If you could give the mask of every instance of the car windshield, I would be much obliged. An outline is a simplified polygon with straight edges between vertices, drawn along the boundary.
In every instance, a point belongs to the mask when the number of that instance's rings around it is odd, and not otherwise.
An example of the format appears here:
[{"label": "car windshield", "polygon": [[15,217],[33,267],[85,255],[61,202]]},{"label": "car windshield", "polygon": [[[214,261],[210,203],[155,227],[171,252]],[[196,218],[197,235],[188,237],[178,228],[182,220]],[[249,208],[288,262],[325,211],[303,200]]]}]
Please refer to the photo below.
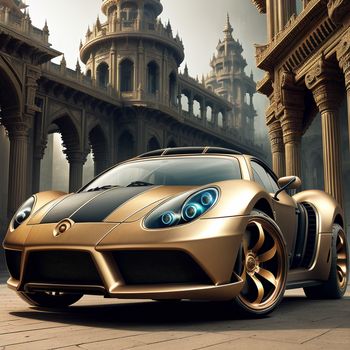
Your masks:
[{"label": "car windshield", "polygon": [[155,185],[184,186],[203,185],[224,180],[241,179],[241,173],[238,160],[234,158],[229,159],[210,157],[192,157],[190,158],[172,158],[148,160],[140,160],[122,164],[110,170],[98,177],[86,186],[83,190],[88,191],[110,188],[116,186],[126,187],[129,186],[148,186]]}]

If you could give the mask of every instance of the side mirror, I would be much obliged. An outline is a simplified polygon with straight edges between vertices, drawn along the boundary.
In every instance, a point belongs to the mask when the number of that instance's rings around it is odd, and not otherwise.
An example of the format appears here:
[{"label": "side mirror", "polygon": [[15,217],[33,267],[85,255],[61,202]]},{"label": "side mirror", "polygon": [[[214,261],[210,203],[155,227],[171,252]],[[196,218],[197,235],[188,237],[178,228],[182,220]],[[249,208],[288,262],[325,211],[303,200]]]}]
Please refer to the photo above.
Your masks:
[{"label": "side mirror", "polygon": [[299,189],[302,183],[299,177],[295,176],[286,176],[288,177],[283,177],[278,180],[278,184],[280,187],[280,189],[275,193],[274,198],[276,200],[278,200],[278,195],[285,190],[290,189]]}]

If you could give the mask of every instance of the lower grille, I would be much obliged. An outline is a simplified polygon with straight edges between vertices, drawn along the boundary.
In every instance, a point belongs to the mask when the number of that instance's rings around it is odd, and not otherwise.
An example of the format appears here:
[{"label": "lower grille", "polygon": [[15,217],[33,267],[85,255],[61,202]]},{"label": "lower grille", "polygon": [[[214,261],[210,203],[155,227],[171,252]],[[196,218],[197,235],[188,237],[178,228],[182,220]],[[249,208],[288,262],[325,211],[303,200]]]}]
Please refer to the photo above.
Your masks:
[{"label": "lower grille", "polygon": [[212,284],[212,282],[206,274],[190,256],[183,252],[179,251],[133,251],[116,251],[112,252],[113,256],[126,284],[133,285],[166,284]]},{"label": "lower grille", "polygon": [[29,255],[24,276],[25,276],[25,283],[48,283],[57,284],[90,285],[94,285],[103,286],[103,283],[99,275],[91,256],[88,252],[72,251],[47,251],[31,252]]},{"label": "lower grille", "polygon": [[5,251],[6,263],[10,274],[14,279],[18,280],[20,279],[20,275],[21,259],[22,253],[21,251],[9,250],[6,249]]}]

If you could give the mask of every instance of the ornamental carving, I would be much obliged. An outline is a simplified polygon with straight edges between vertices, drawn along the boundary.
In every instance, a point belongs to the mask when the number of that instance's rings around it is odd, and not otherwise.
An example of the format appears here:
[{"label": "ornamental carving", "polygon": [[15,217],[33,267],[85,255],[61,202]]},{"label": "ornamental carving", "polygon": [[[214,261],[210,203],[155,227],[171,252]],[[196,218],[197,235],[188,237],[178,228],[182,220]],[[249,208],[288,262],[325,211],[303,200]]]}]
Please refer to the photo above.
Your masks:
[{"label": "ornamental carving", "polygon": [[26,112],[32,114],[40,110],[35,104],[36,93],[37,91],[38,86],[37,81],[40,79],[41,73],[40,69],[34,67],[28,66],[26,70]]},{"label": "ornamental carving", "polygon": [[338,46],[337,53],[337,58],[339,62],[339,65],[343,71],[345,76],[345,80],[347,88],[348,90],[350,87],[350,30],[348,30],[346,34],[343,37]]},{"label": "ornamental carving", "polygon": [[329,0],[327,5],[328,9],[328,12],[329,16],[335,24],[341,24],[343,18],[349,13],[350,9],[350,1],[348,0]]}]

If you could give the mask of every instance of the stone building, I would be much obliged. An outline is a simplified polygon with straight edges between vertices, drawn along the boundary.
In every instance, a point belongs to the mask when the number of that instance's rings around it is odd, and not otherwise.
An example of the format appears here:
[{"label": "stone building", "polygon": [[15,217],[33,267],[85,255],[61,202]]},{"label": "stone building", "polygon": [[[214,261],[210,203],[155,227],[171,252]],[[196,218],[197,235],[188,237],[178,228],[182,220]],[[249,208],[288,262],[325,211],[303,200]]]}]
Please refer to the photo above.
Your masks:
[{"label": "stone building", "polygon": [[245,70],[247,63],[242,55],[243,49],[239,41],[234,39],[232,35],[233,29],[228,16],[224,32],[224,36],[223,41],[219,40],[216,51],[210,63],[212,70],[205,79],[205,86],[216,93],[229,101],[233,105],[233,109],[229,113],[229,120],[232,126],[238,133],[237,137],[240,137],[248,143],[254,143],[255,132],[254,131],[254,121],[256,114],[253,103],[253,96],[256,92],[256,85],[253,79],[253,75],[247,76]]},{"label": "stone building", "polygon": [[[230,121],[233,104],[207,88],[196,79],[191,78],[187,70],[180,74],[179,67],[184,58],[184,49],[180,37],[173,35],[170,23],[163,25],[158,17],[163,8],[160,0],[102,0],[102,10],[107,19],[103,24],[99,19],[87,31],[85,40],[80,45],[80,56],[86,67],[82,69],[78,61],[75,70],[67,68],[64,55],[60,64],[54,64],[50,60],[63,55],[49,45],[49,30],[47,24],[41,29],[33,26],[28,12],[23,12],[24,4],[16,0],[0,0],[0,138],[2,166],[0,180],[0,189],[8,189],[7,201],[3,196],[0,216],[3,224],[11,217],[18,206],[30,195],[40,190],[40,174],[47,177],[60,175],[62,169],[51,163],[46,172],[41,172],[44,155],[53,154],[50,135],[60,134],[68,165],[69,191],[75,191],[82,185],[83,167],[89,154],[93,154],[95,174],[120,161],[155,148],[205,144],[233,148],[263,157],[261,150],[253,144],[237,138],[237,131]],[[50,188],[50,178],[46,184]]]},{"label": "stone building", "polygon": [[257,84],[257,90],[269,97],[270,105],[266,113],[266,121],[269,129],[274,169],[278,175],[304,175],[306,187],[322,187],[343,205],[347,208],[347,219],[350,223],[350,190],[348,178],[350,174],[349,154],[350,90],[350,0],[344,0],[253,0],[260,12],[266,14],[268,41],[267,45],[257,45],[256,56],[258,67],[266,71],[265,77]]}]

